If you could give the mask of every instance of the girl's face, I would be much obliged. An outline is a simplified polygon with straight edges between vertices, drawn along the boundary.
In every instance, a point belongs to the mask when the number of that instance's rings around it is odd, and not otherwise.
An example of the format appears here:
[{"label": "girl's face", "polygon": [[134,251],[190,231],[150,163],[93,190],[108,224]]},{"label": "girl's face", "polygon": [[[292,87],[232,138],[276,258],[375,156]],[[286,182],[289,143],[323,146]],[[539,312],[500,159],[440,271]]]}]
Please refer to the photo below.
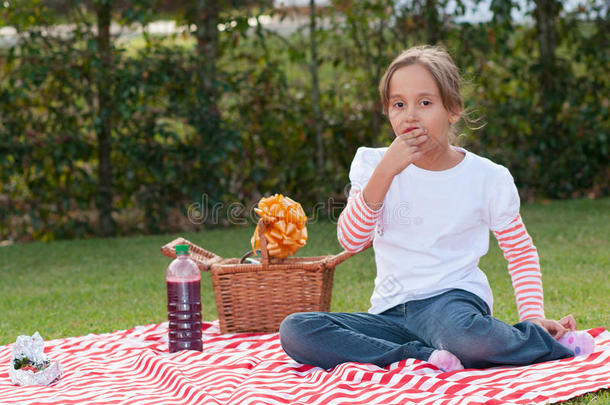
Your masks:
[{"label": "girl's face", "polygon": [[[427,130],[428,140],[423,144],[432,149],[439,147],[447,147],[450,124],[457,122],[460,111],[454,112],[447,111],[442,102],[440,92],[432,76],[426,68],[417,64],[402,67],[395,71],[390,80],[389,87],[389,98],[388,115],[393,129],[396,136],[404,134],[415,128],[422,128]],[[437,145],[425,145],[431,142]]]}]

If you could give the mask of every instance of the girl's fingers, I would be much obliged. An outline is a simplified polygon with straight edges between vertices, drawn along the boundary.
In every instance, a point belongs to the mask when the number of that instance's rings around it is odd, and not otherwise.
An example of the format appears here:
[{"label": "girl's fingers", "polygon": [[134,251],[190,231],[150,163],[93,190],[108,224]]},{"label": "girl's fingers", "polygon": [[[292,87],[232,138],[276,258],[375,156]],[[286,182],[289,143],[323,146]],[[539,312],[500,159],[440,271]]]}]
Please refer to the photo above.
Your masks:
[{"label": "girl's fingers", "polygon": [[427,130],[422,128],[418,128],[416,129],[404,134],[403,135],[408,138],[417,138],[423,135],[427,135]]},{"label": "girl's fingers", "polygon": [[413,145],[417,145],[423,143],[429,138],[425,135],[419,135],[415,137],[411,136],[408,136],[411,134],[403,134],[405,135],[400,135],[401,139],[409,146]]},{"label": "girl's fingers", "polygon": [[428,139],[427,135],[421,135],[414,139],[414,144],[418,145],[423,143],[424,142]]},{"label": "girl's fingers", "polygon": [[427,130],[422,128],[417,128],[413,130],[396,136],[404,138],[406,139],[415,138],[422,135],[426,135],[427,134]]},{"label": "girl's fingers", "polygon": [[558,322],[567,329],[571,330],[575,330],[576,328],[576,322],[573,316],[571,314],[569,315],[564,317]]}]

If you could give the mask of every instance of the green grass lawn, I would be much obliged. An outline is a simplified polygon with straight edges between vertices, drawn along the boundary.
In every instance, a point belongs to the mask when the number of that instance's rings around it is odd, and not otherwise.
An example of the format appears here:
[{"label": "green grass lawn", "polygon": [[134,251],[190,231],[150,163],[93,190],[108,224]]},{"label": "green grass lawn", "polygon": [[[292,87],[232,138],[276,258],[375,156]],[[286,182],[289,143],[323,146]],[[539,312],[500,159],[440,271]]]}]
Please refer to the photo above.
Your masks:
[{"label": "green grass lawn", "polygon": [[[159,247],[179,235],[163,235],[108,239],[98,239],[18,244],[0,248],[0,344],[13,343],[18,335],[39,332],[46,339],[113,331],[166,320],[165,272],[169,259],[161,254]],[[545,295],[546,317],[557,319],[572,312],[581,328],[610,327],[610,284],[607,279],[610,266],[610,198],[596,200],[565,201],[522,206],[522,217],[540,253]],[[344,262],[336,270],[331,311],[367,311],[375,273],[374,252],[370,249]],[[481,261],[480,266],[488,275],[495,297],[494,316],[511,323],[517,322],[517,313],[505,261],[492,235],[490,251]],[[254,226],[180,235],[223,257],[238,257],[248,249]],[[309,242],[297,255],[308,256],[340,252],[336,238],[336,225],[328,221],[308,224]],[[202,282],[203,318],[209,321],[217,318],[210,276],[204,273]],[[571,404],[610,404],[610,392],[604,392],[575,399]]]}]

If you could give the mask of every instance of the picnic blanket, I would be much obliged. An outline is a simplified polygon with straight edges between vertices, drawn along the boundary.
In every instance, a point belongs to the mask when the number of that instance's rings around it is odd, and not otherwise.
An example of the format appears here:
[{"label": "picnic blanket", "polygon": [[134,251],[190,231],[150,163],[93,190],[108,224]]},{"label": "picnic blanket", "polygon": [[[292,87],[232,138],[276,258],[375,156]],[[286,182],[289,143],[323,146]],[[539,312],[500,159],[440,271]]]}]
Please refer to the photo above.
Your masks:
[{"label": "picnic blanket", "polygon": [[558,402],[587,393],[610,387],[610,333],[602,328],[588,330],[596,339],[596,351],[590,355],[521,367],[508,367],[443,373],[427,362],[407,359],[382,368],[370,364],[344,363],[329,371],[293,362],[281,349],[278,334],[242,334],[220,335],[217,322],[205,322],[204,327],[204,352],[185,351],[169,354],[167,350],[167,323],[139,326],[128,330],[46,341],[45,352],[51,359],[60,360],[64,369],[63,379],[50,386],[34,386],[20,387],[11,385],[8,373],[12,345],[0,346],[0,404],[270,404],[538,404]]}]

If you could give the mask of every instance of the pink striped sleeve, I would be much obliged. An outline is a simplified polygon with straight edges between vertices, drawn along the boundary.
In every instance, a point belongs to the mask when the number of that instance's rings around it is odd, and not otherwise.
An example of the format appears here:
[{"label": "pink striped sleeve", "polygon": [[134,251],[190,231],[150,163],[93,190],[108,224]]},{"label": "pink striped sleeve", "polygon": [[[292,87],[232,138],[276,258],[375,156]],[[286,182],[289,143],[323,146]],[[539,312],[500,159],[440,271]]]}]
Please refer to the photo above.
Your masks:
[{"label": "pink striped sleeve", "polygon": [[519,214],[517,214],[516,218],[503,228],[493,232],[508,262],[508,270],[512,280],[520,321],[534,318],[544,318],[544,307],[542,282],[538,254],[532,240],[527,231]]},{"label": "pink striped sleeve", "polygon": [[337,233],[338,241],[344,249],[350,252],[358,252],[364,249],[369,242],[373,239],[376,223],[382,213],[383,207],[377,210],[373,210],[366,205],[361,190],[353,190],[350,194],[347,205],[341,214],[338,220]]}]

